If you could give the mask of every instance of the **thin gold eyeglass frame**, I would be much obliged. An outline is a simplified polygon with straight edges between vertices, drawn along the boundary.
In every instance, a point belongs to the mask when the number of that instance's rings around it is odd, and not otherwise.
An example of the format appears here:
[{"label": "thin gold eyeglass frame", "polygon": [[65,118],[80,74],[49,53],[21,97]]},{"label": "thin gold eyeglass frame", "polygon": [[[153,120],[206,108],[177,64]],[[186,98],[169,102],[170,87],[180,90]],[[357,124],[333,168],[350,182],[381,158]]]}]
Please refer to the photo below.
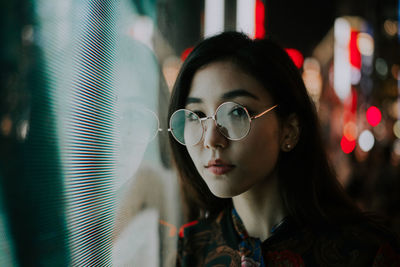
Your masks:
[{"label": "thin gold eyeglass frame", "polygon": [[[229,140],[234,141],[238,141],[246,137],[250,131],[251,129],[251,122],[256,119],[261,117],[271,111],[277,107],[278,107],[278,104],[275,105],[269,108],[254,116],[250,116],[250,115],[246,107],[241,104],[231,101],[226,101],[228,102],[221,103],[217,108],[215,111],[213,116],[209,116],[201,118],[196,114],[192,111],[188,109],[179,109],[174,112],[171,116],[169,121],[169,125],[171,125],[171,121],[174,115],[178,112],[182,110],[184,111],[188,111],[196,115],[201,123],[202,129],[203,129],[202,134],[197,143],[189,145],[190,146],[194,146],[198,144],[203,138],[205,130],[206,130],[204,126],[203,122],[209,119],[215,120],[214,121],[215,125],[217,128],[219,133]],[[227,136],[222,132],[219,129],[216,119],[216,115],[221,107],[222,106],[227,104],[234,104],[244,109],[249,119],[249,126],[247,131],[245,135],[239,138],[232,138]],[[185,146],[187,146],[188,145],[178,140],[178,139],[173,133],[173,132],[170,126],[168,130],[172,135],[177,142]]]}]

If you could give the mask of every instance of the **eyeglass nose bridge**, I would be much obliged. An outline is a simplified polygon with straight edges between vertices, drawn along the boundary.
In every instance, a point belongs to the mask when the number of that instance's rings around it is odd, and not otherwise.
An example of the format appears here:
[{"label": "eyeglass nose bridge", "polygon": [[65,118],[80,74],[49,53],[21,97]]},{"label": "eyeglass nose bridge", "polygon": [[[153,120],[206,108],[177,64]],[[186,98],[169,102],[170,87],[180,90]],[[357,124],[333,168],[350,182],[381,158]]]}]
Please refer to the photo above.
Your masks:
[{"label": "eyeglass nose bridge", "polygon": [[209,116],[201,118],[199,118],[200,121],[202,126],[203,132],[203,138],[208,126],[204,123],[204,122],[210,119],[212,119],[213,120],[216,127],[217,131],[225,137],[229,139],[230,139],[229,137],[220,130],[221,125],[218,124],[216,119],[216,115],[212,115],[214,116]]},{"label": "eyeglass nose bridge", "polygon": [[203,135],[205,131],[206,131],[207,127],[205,124],[205,120],[206,121],[210,119],[212,119],[216,125],[217,127],[216,118],[214,114],[213,116],[209,116],[201,118],[198,119],[200,120],[203,130]]},{"label": "eyeglass nose bridge", "polygon": [[212,120],[216,121],[215,115],[211,116],[205,117],[202,118],[199,118],[199,119],[203,124],[203,121],[205,121],[209,119],[214,119]]}]

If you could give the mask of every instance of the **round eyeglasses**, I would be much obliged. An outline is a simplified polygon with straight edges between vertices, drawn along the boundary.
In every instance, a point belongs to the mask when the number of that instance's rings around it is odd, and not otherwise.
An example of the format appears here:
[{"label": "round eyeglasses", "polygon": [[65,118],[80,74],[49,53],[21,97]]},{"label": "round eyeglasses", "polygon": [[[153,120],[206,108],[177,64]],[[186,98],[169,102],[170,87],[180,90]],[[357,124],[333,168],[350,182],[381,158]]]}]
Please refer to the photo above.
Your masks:
[{"label": "round eyeglasses", "polygon": [[252,121],[264,115],[278,106],[277,104],[254,116],[250,116],[248,110],[243,106],[237,103],[231,102],[223,102],[216,110],[213,116],[199,118],[199,115],[192,111],[187,109],[180,109],[176,111],[171,115],[169,123],[170,128],[168,130],[179,143],[183,145],[190,146],[198,144],[202,138],[205,130],[203,123],[209,119],[213,119],[219,132],[229,140],[240,140],[247,136],[250,130]]}]

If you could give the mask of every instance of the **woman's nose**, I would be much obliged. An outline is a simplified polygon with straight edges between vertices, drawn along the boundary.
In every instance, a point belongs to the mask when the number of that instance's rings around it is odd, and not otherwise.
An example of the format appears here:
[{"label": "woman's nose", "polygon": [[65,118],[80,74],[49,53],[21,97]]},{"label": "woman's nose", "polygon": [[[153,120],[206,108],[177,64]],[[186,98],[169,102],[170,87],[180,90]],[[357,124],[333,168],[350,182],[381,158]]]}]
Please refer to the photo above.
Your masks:
[{"label": "woman's nose", "polygon": [[220,132],[220,130],[213,119],[209,119],[203,122],[204,132],[204,147],[207,148],[225,148],[228,144],[229,140]]}]

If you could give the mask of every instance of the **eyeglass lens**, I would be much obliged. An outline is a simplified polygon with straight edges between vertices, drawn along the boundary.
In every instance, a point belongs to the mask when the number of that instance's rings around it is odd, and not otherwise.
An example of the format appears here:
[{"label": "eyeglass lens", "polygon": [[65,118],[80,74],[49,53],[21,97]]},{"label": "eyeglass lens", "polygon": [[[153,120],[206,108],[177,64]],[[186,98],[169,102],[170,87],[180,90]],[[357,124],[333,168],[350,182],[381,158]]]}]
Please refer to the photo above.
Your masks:
[{"label": "eyeglass lens", "polygon": [[[250,117],[245,108],[238,104],[231,102],[225,102],[216,110],[215,118],[218,131],[230,140],[238,140],[244,138],[250,130]],[[170,121],[171,131],[175,139],[182,144],[187,145],[195,145],[200,141],[203,135],[204,127],[201,120],[197,114],[189,110],[184,109],[180,109],[173,114]]]}]

